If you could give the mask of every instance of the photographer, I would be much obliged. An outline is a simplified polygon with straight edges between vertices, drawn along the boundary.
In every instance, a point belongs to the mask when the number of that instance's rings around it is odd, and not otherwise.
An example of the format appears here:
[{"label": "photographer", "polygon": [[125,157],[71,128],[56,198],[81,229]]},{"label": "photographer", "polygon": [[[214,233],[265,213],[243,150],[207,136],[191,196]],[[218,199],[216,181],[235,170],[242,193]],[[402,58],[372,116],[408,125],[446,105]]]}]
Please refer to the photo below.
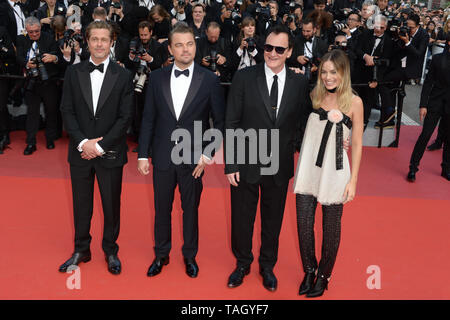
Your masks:
[{"label": "photographer", "polygon": [[179,21],[183,21],[187,22],[187,17],[192,17],[192,7],[189,1],[190,0],[173,0],[173,7],[171,11],[170,12],[172,16],[177,22]]},{"label": "photographer", "polygon": [[294,40],[294,46],[291,57],[286,61],[288,66],[291,67],[301,68],[305,72],[305,76],[310,80],[310,84],[314,83],[317,76],[317,70],[321,57],[328,51],[328,44],[323,40],[315,36],[317,29],[314,21],[308,18],[303,20],[302,34]]},{"label": "photographer", "polygon": [[140,127],[142,120],[142,115],[145,97],[148,84],[148,76],[150,72],[161,67],[163,61],[162,54],[162,45],[157,41],[152,38],[153,29],[152,24],[148,21],[141,21],[138,26],[139,32],[139,37],[131,40],[129,46],[129,61],[128,65],[134,74],[135,84],[135,95],[136,99],[135,110],[132,123],[133,134],[137,137],[139,137]]},{"label": "photographer", "polygon": [[242,20],[242,15],[240,12],[239,8],[236,4],[236,0],[224,0],[222,8],[218,18],[215,20],[219,23],[221,30],[221,36],[229,43],[233,43],[235,38],[237,37],[240,31],[239,25]]},{"label": "photographer", "polygon": [[168,40],[168,36],[171,29],[171,17],[162,5],[156,4],[158,5],[153,6],[149,14],[150,22],[153,22],[153,26],[152,37],[160,43],[166,42]]},{"label": "photographer", "polygon": [[113,22],[109,22],[113,30],[113,42],[110,51],[110,57],[111,61],[115,61],[116,62],[124,68],[126,63],[128,59],[129,49],[129,41],[127,37],[121,35],[121,29],[118,24]]},{"label": "photographer", "polygon": [[270,12],[270,16],[267,20],[267,16],[263,19],[258,19],[257,26],[256,25],[257,30],[256,32],[259,36],[265,40],[266,37],[270,29],[275,26],[283,24],[283,23],[282,19],[278,16],[278,10],[279,12],[278,3],[275,1],[269,1],[268,5]]},{"label": "photographer", "polygon": [[256,21],[251,17],[245,17],[242,22],[241,27],[241,31],[233,46],[231,58],[231,64],[230,68],[233,70],[233,74],[237,70],[243,69],[243,68],[258,64],[264,60],[263,49],[263,43],[260,37],[256,35],[255,31]]},{"label": "photographer", "polygon": [[46,4],[40,7],[36,12],[36,16],[40,21],[42,28],[42,32],[51,32],[51,26],[50,28],[51,21],[54,16],[59,15],[66,16],[66,9],[63,2],[57,2],[57,0],[45,0]]},{"label": "photographer", "polygon": [[25,27],[28,34],[19,36],[17,40],[17,61],[20,67],[26,69],[26,75],[25,102],[27,106],[27,115],[26,128],[27,136],[26,141],[27,145],[23,155],[31,155],[36,149],[36,135],[39,129],[40,111],[40,105],[42,99],[45,110],[46,126],[45,133],[48,149],[55,149],[54,141],[57,137],[57,110],[58,110],[55,80],[58,74],[58,66],[59,60],[57,56],[58,49],[56,41],[48,34],[41,31],[41,26],[39,20],[34,17],[30,17],[25,20]]},{"label": "photographer", "polygon": [[380,94],[382,107],[380,119],[376,126],[383,124],[384,127],[393,127],[395,123],[394,121],[395,113],[395,99],[393,100],[388,86],[384,85],[378,85],[378,82],[386,81],[385,77],[394,62],[393,59],[394,44],[390,37],[386,32],[387,26],[387,18],[383,15],[376,15],[375,20],[374,29],[364,34],[364,37],[361,37],[359,45],[356,51],[357,58],[362,66],[360,82],[369,84],[369,88],[365,87],[360,90],[360,94],[364,104],[364,123],[367,125],[371,110],[377,100],[377,95]]},{"label": "photographer", "polygon": [[333,15],[335,20],[343,20],[347,18],[350,12],[356,12],[362,9],[363,0],[335,0],[332,8],[330,11]]},{"label": "photographer", "polygon": [[231,45],[225,38],[220,37],[221,30],[219,24],[215,22],[210,22],[208,25],[205,38],[200,38],[197,42],[197,49],[195,58],[195,62],[203,66],[208,68],[219,76],[222,82],[227,82],[231,81],[231,76],[232,70],[228,65],[230,56],[229,52]]},{"label": "photographer", "polygon": [[[7,107],[8,98],[11,89],[14,85],[14,80],[0,77],[0,154],[2,154],[6,146],[10,143],[9,134],[10,127],[9,122],[9,113]],[[0,26],[0,75],[4,75],[12,73],[16,73],[15,66],[15,53],[12,41],[10,38],[6,28]]]},{"label": "photographer", "polygon": [[108,20],[110,21],[118,23],[122,22],[125,16],[132,12],[133,8],[136,6],[131,3],[133,2],[128,2],[120,0],[112,0],[110,6],[109,5]]},{"label": "photographer", "polygon": [[[291,34],[293,38],[297,37],[301,32],[302,27],[303,11],[302,7],[298,4],[296,3],[295,2],[293,6],[289,5],[289,13],[284,14],[283,17],[283,23],[288,27]],[[293,3],[292,1],[291,4]]]}]

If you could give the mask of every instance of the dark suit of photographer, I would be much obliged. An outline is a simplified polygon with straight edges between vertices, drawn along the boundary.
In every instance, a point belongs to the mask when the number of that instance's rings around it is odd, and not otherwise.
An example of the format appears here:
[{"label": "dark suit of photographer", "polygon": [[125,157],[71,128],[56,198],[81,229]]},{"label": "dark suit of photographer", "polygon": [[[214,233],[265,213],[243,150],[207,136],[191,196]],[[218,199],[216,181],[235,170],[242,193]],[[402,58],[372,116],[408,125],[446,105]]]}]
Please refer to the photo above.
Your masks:
[{"label": "dark suit of photographer", "polygon": [[261,20],[259,17],[256,26],[256,33],[261,37],[264,39],[266,38],[271,28],[278,25],[282,25],[283,23],[282,19],[278,16],[278,3],[275,1],[270,1],[268,5],[270,13],[270,17],[261,18]]},{"label": "dark suit of photographer", "polygon": [[[25,25],[25,19],[28,15],[29,7],[29,0],[26,4],[22,4],[19,0],[10,0],[16,4],[12,6],[8,0],[0,1],[0,26],[4,26],[6,28],[10,38],[14,44],[16,44],[17,36],[20,32],[20,29],[24,29]],[[19,23],[16,19],[17,15],[19,18]]]},{"label": "dark suit of photographer", "polygon": [[[9,113],[7,107],[8,98],[10,90],[15,82],[10,79],[0,77],[0,154],[2,154],[4,149],[9,142],[9,132],[10,128],[9,123]],[[6,28],[0,26],[0,75],[15,73],[15,52],[12,41],[10,38]]]},{"label": "dark suit of photographer", "polygon": [[45,133],[48,149],[54,149],[54,141],[57,137],[57,112],[58,108],[57,104],[56,85],[55,81],[59,72],[57,64],[59,60],[57,56],[59,49],[54,38],[50,35],[41,31],[40,21],[35,18],[29,18],[26,28],[28,34],[19,36],[17,40],[17,61],[20,67],[26,69],[27,73],[38,66],[30,61],[32,57],[35,57],[37,52],[42,56],[42,61],[48,76],[48,80],[43,80],[41,70],[36,78],[27,75],[25,95],[25,102],[27,106],[27,119],[26,126],[27,136],[26,140],[27,146],[24,152],[25,155],[31,155],[36,149],[36,135],[39,129],[40,111],[40,107],[41,99],[44,103],[46,120],[46,128]]},{"label": "dark suit of photographer", "polygon": [[42,6],[36,11],[35,16],[40,20],[41,24],[41,30],[44,32],[48,32],[48,34],[51,30],[50,23],[51,25],[51,19],[55,16],[59,14],[65,16],[67,10],[66,9],[63,2],[52,0],[47,0],[47,3]]},{"label": "dark suit of photographer", "polygon": [[242,19],[242,15],[239,10],[236,4],[236,0],[224,0],[224,6],[222,6],[221,10],[215,20],[220,25],[221,33],[221,37],[225,39],[229,43],[233,43],[234,39],[239,36],[238,35],[240,31],[239,25]]},{"label": "dark suit of photographer", "polygon": [[[196,51],[195,62],[215,72],[219,75],[222,82],[227,82],[231,81],[231,75],[232,71],[230,67],[231,63],[230,55],[230,51],[231,44],[225,39],[220,36],[221,32],[220,26],[216,22],[211,22],[208,27],[206,33],[206,37],[197,40],[197,47]],[[215,51],[217,59],[215,62],[210,60],[213,52]]]}]

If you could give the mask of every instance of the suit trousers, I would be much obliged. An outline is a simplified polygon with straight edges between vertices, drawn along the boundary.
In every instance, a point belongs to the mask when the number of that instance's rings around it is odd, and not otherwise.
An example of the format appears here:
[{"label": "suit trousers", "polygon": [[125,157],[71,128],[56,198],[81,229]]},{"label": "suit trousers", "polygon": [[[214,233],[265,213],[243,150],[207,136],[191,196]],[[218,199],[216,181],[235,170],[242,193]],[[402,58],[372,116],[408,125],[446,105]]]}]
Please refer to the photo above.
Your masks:
[{"label": "suit trousers", "polygon": [[44,106],[46,123],[45,134],[47,141],[54,141],[57,137],[57,123],[58,101],[58,97],[56,84],[52,79],[44,82],[36,82],[32,90],[27,90],[25,93],[25,102],[27,106],[27,112],[26,131],[27,133],[26,144],[36,145],[36,135],[39,129],[40,113],[40,104],[42,99]]},{"label": "suit trousers", "polygon": [[[431,137],[440,118],[444,116],[444,107],[434,107],[432,108],[428,108],[427,113],[424,120],[422,131],[415,145],[411,156],[410,163],[410,170],[416,172],[418,171],[418,167],[422,158],[428,143]],[[444,167],[444,160],[442,164]]]},{"label": "suit trousers", "polygon": [[171,163],[169,170],[159,170],[153,166],[153,180],[154,194],[155,216],[154,230],[155,244],[154,249],[156,257],[164,257],[169,255],[171,248],[171,216],[175,190],[177,185],[181,196],[181,205],[183,213],[183,240],[182,253],[185,258],[194,258],[198,251],[198,211],[203,185],[201,176],[196,179],[191,175],[195,167],[183,164],[177,165]]},{"label": "suit trousers", "polygon": [[97,177],[98,184],[100,192],[104,217],[104,228],[103,233],[102,248],[106,255],[117,254],[119,248],[116,242],[119,236],[120,224],[120,209],[122,182],[123,166],[111,168],[106,168],[99,164],[97,159],[92,159],[88,165],[80,166],[70,165],[70,170],[72,186],[75,235],[75,252],[83,252],[89,250],[91,240],[90,229],[93,210],[94,184],[95,177]]},{"label": "suit trousers", "polygon": [[0,139],[1,141],[2,137],[8,133],[10,128],[9,123],[9,113],[7,107],[8,98],[10,85],[10,79],[2,78],[0,78]]},{"label": "suit trousers", "polygon": [[277,185],[274,180],[273,176],[262,176],[259,182],[254,184],[248,183],[241,179],[237,187],[231,186],[231,193],[232,251],[237,260],[237,266],[242,267],[249,266],[253,261],[252,247],[253,231],[259,197],[261,191],[260,214],[261,212],[261,244],[259,260],[260,267],[264,269],[273,269],[277,261],[278,253],[279,236],[282,224],[288,185],[289,181],[284,182],[282,185]]}]

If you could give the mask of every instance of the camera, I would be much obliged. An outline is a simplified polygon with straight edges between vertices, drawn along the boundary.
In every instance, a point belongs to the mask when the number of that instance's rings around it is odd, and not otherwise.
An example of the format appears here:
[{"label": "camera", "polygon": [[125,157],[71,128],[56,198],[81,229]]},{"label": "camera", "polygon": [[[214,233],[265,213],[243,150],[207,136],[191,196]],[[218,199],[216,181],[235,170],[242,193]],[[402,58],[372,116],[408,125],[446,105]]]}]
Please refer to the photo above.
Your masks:
[{"label": "camera", "polygon": [[306,78],[310,81],[312,77],[312,74],[311,69],[313,64],[318,65],[319,65],[318,60],[317,58],[313,57],[311,58],[307,58],[308,60],[306,64],[304,65],[305,69],[305,73],[304,74]]},{"label": "camera", "polygon": [[146,79],[147,81],[147,76],[149,72],[148,68],[145,65],[141,64],[140,64],[138,69],[136,73],[135,80],[135,91],[139,93],[142,93],[143,90],[145,85]]},{"label": "camera", "polygon": [[135,57],[133,60],[133,62],[140,62],[140,58],[148,52],[143,48],[142,44],[140,44],[138,40],[133,40],[131,41],[130,42],[130,53],[136,56]]},{"label": "camera", "polygon": [[390,63],[389,59],[375,58],[373,60],[374,64],[373,73],[373,77],[372,77],[374,81],[378,81],[378,67],[383,66],[388,67]]},{"label": "camera", "polygon": [[206,61],[211,64],[209,66],[212,71],[215,72],[217,71],[217,59],[218,61],[217,51],[213,49],[210,52],[210,56],[205,57]]},{"label": "camera", "polygon": [[249,52],[253,52],[256,48],[256,42],[254,38],[252,37],[250,37],[243,40],[247,42],[247,51]]},{"label": "camera", "polygon": [[231,19],[236,23],[240,23],[242,20],[242,18],[238,9],[228,9],[226,10],[231,11]]},{"label": "camera", "polygon": [[255,11],[257,15],[258,20],[260,20],[263,22],[267,22],[269,19],[270,21],[270,8],[266,6],[266,7],[261,6],[258,2],[258,5]]},{"label": "camera", "polygon": [[86,11],[88,8],[88,2],[85,3],[81,1],[78,3],[78,7],[80,7],[81,11]]},{"label": "camera", "polygon": [[177,1],[178,5],[179,8],[183,8],[186,4],[184,0],[179,0]]},{"label": "camera", "polygon": [[333,44],[330,46],[330,50],[333,50],[338,49],[343,51],[346,52],[348,47],[347,48],[347,43],[345,42],[338,44]]},{"label": "camera", "polygon": [[344,29],[348,27],[345,21],[334,20],[333,23],[333,30],[335,34]]},{"label": "camera", "polygon": [[405,26],[401,26],[398,30],[398,32],[399,36],[403,36],[404,38],[408,33],[409,35],[410,30],[411,29]]},{"label": "camera", "polygon": [[82,41],[83,43],[83,38],[81,34],[75,33],[75,31],[71,29],[68,29],[64,31],[63,38],[58,41],[60,48],[63,48],[64,45],[68,46],[73,47],[74,41],[78,42],[81,46]]},{"label": "camera", "polygon": [[27,72],[27,77],[35,78],[40,77],[41,80],[44,81],[48,80],[49,78],[47,71],[42,60],[43,57],[41,53],[37,52],[35,55],[35,57],[31,59],[31,63],[32,61],[36,66],[36,67],[28,69]]},{"label": "camera", "polygon": [[289,11],[291,14],[294,13],[295,9],[300,6],[294,1],[290,1],[289,4]]},{"label": "camera", "polygon": [[114,9],[121,9],[121,5],[120,2],[112,2],[111,5]]}]

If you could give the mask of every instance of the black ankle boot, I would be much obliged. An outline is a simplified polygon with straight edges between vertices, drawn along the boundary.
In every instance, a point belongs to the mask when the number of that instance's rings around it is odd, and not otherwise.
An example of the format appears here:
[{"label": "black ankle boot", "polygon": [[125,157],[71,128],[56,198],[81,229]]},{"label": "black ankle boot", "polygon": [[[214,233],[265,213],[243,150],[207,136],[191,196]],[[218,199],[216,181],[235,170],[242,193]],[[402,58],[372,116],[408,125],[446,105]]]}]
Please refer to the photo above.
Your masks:
[{"label": "black ankle boot", "polygon": [[308,293],[313,288],[315,279],[315,270],[306,272],[303,280],[300,286],[298,295],[302,295]]},{"label": "black ankle boot", "polygon": [[307,293],[306,297],[318,297],[322,296],[326,288],[327,290],[328,288],[328,279],[323,276],[318,276],[313,288]]}]

